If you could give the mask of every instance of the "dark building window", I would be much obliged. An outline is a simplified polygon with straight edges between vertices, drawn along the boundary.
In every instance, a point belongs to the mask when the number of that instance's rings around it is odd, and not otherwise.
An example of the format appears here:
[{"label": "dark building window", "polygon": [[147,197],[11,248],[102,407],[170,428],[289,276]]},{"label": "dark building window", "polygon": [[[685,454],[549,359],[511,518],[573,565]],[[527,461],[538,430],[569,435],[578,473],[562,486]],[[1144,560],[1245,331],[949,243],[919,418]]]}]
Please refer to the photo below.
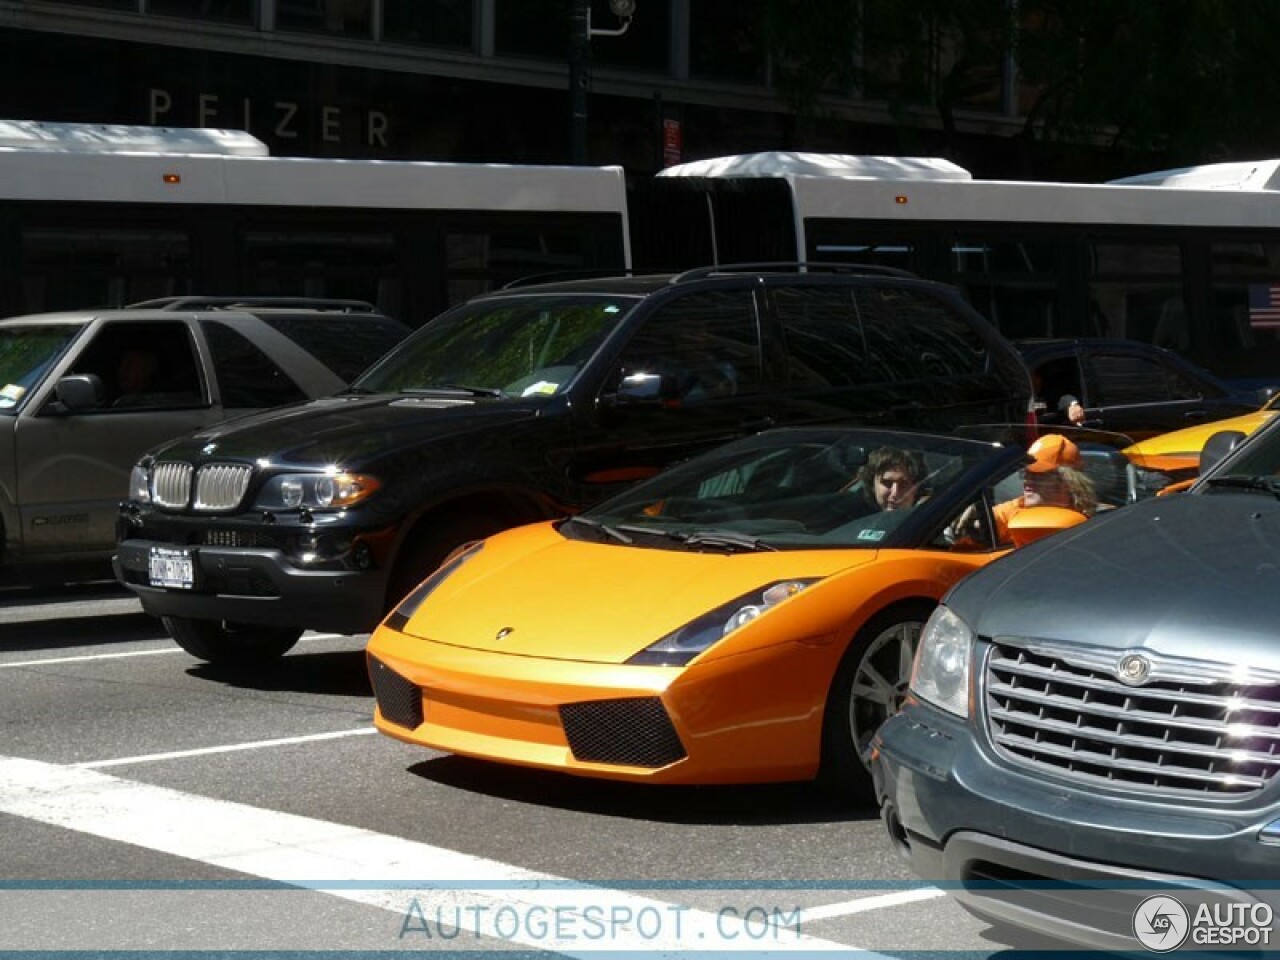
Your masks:
[{"label": "dark building window", "polygon": [[252,0],[149,0],[147,7],[149,12],[161,15],[246,23],[251,23],[253,18]]},{"label": "dark building window", "polygon": [[[636,70],[666,73],[669,68],[669,35],[670,27],[669,4],[640,0],[627,32],[621,36],[596,36],[591,42],[591,59],[596,63]],[[596,0],[592,5],[592,28],[617,30],[622,24],[609,10],[607,0]]]},{"label": "dark building window", "polygon": [[276,14],[276,25],[278,29],[337,34],[360,38],[368,38],[372,35],[371,22],[371,0],[280,0]]},{"label": "dark building window", "polygon": [[495,0],[495,51],[500,54],[536,57],[564,61],[568,54],[569,26],[569,4],[563,0]]},{"label": "dark building window", "polygon": [[753,20],[752,5],[735,0],[698,0],[690,4],[690,72],[693,76],[758,84],[764,83],[766,57],[760,44]]},{"label": "dark building window", "polygon": [[472,44],[474,13],[474,0],[383,0],[383,36],[387,41],[457,48],[470,48]]},{"label": "dark building window", "polygon": [[61,2],[71,4],[85,6],[123,10],[136,10],[138,5],[136,0],[61,0]]}]

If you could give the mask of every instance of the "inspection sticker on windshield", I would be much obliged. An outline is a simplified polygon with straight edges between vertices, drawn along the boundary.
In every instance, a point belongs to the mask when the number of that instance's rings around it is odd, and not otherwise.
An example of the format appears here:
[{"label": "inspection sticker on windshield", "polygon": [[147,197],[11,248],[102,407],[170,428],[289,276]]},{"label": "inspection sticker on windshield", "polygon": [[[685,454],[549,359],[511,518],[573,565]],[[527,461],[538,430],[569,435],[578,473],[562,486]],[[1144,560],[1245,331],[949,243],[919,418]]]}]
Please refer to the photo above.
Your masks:
[{"label": "inspection sticker on windshield", "polygon": [[0,389],[0,407],[7,407],[14,406],[25,394],[26,388],[17,384],[8,384]]},{"label": "inspection sticker on windshield", "polygon": [[864,529],[858,533],[857,539],[864,541],[878,541],[884,538],[887,531],[876,529]]},{"label": "inspection sticker on windshield", "polygon": [[528,386],[521,392],[521,396],[544,395],[551,395],[555,393],[558,388],[559,384],[543,380],[540,380]]}]

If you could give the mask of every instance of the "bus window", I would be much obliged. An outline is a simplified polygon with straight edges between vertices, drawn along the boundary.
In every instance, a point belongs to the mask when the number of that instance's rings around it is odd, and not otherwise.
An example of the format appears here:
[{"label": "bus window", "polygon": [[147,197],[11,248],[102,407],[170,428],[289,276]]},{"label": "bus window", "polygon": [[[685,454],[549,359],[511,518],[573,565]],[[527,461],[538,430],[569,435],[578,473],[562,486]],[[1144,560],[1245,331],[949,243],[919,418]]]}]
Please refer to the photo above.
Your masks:
[{"label": "bus window", "polygon": [[192,293],[190,242],[185,232],[175,230],[88,225],[84,226],[29,226],[21,231],[22,311],[30,313],[97,306],[117,307],[147,299]]},{"label": "bus window", "polygon": [[1045,238],[999,236],[990,234],[959,234],[950,243],[952,279],[964,288],[973,306],[1008,337],[1017,339],[1091,332],[1063,322],[1059,314],[1059,290],[1063,243]]},{"label": "bus window", "polygon": [[1186,354],[1190,346],[1183,290],[1183,264],[1180,244],[1152,239],[1090,239],[1091,273],[1088,292],[1107,321],[1107,328],[1101,331],[1106,335],[1155,343]]},{"label": "bus window", "polygon": [[811,227],[811,234],[814,238],[812,259],[821,262],[855,263],[885,266],[919,272],[914,242],[904,238],[878,238],[865,232],[859,234],[847,229],[838,229],[830,226],[821,228]]},{"label": "bus window", "polygon": [[459,230],[446,232],[445,240],[449,304],[453,305],[521,278],[542,275],[572,274],[591,265],[580,236],[565,232],[553,232],[531,225],[527,228],[510,228],[483,230]]},{"label": "bus window", "polygon": [[1209,367],[1223,376],[1246,378],[1274,378],[1280,367],[1280,242],[1223,242],[1209,243],[1211,296],[1206,341],[1203,348]]},{"label": "bus window", "polygon": [[242,262],[246,289],[237,292],[266,296],[298,296],[362,300],[375,304],[381,312],[393,316],[402,315],[401,288],[399,283],[395,239],[391,234],[339,229],[308,230],[302,226],[275,230],[250,230],[244,234]]}]

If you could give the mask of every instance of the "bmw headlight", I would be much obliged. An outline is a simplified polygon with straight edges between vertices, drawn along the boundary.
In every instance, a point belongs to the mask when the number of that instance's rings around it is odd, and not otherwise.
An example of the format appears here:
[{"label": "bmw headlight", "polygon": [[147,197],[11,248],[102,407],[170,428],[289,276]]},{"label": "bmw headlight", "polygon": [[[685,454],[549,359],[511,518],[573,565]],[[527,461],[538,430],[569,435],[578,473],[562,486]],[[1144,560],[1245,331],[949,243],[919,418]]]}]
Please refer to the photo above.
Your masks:
[{"label": "bmw headlight", "polygon": [[783,581],[752,591],[701,616],[666,636],[625,662],[632,665],[654,665],[677,666],[686,664],[696,656],[733,631],[757,618],[778,604],[816,582],[818,578]]},{"label": "bmw headlight", "polygon": [[381,484],[375,477],[341,472],[280,474],[266,481],[254,505],[261,509],[287,509],[344,507],[359,503],[376,491]]},{"label": "bmw headlight", "polygon": [[129,483],[129,498],[139,503],[148,504],[152,501],[149,477],[149,470],[143,464],[135,464],[131,471]]},{"label": "bmw headlight", "polygon": [[479,552],[484,546],[483,540],[461,546],[451,554],[440,567],[404,598],[384,620],[386,626],[401,632],[430,594],[464,563]]},{"label": "bmw headlight", "polygon": [[969,672],[974,634],[964,621],[945,606],[939,605],[930,617],[924,628],[915,658],[910,688],[917,697],[951,713],[966,718],[968,714]]}]

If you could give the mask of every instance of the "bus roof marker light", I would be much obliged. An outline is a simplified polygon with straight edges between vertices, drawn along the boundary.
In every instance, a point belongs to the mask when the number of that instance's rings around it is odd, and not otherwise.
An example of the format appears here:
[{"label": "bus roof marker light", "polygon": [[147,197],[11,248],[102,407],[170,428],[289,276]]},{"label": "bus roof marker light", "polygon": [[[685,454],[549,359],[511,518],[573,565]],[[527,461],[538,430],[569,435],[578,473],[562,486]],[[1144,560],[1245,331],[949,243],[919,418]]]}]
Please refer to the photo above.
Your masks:
[{"label": "bus roof marker light", "polygon": [[163,182],[168,185],[176,185],[181,183],[181,175],[176,173],[164,173],[162,177]]},{"label": "bus roof marker light", "polygon": [[900,205],[906,205],[908,202],[908,197],[905,195],[898,194],[900,195],[895,195],[894,200],[895,204]]}]

